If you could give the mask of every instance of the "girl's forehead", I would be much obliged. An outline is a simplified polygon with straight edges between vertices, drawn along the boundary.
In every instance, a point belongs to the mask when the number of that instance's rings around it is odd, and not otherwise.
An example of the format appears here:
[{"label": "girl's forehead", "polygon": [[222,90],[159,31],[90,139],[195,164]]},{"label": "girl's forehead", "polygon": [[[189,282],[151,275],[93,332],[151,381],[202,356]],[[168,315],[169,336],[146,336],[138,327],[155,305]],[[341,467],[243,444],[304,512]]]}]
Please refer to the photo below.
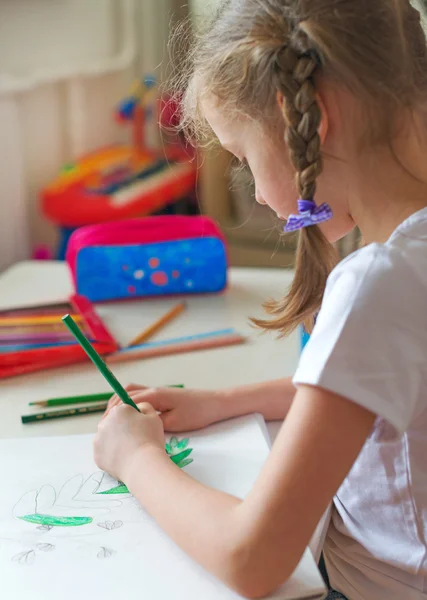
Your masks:
[{"label": "girl's forehead", "polygon": [[215,133],[222,145],[228,147],[234,145],[246,137],[248,133],[250,125],[250,121],[241,115],[235,113],[231,114],[221,108],[220,103],[211,99],[203,99],[201,103],[201,110],[204,117],[208,122],[210,126]]}]

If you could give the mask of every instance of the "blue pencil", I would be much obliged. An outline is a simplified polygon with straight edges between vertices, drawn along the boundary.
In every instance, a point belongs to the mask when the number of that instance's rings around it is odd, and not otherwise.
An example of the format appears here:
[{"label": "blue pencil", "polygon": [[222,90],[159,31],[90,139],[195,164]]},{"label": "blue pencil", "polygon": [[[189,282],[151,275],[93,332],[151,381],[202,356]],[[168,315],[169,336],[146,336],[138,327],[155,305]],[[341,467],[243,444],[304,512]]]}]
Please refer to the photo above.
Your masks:
[{"label": "blue pencil", "polygon": [[140,345],[130,346],[122,349],[117,352],[117,354],[122,353],[129,353],[135,350],[139,350],[147,348],[154,348],[173,344],[205,339],[210,338],[217,336],[224,336],[236,333],[236,331],[232,328],[220,330],[187,336],[176,338],[172,338],[161,341],[151,342],[145,343]]},{"label": "blue pencil", "polygon": [[21,351],[38,349],[54,347],[69,346],[77,345],[77,343],[73,341],[69,341],[65,342],[59,342],[41,343],[33,344],[29,343],[25,344],[3,345],[0,345],[0,353],[6,353],[19,352]]}]

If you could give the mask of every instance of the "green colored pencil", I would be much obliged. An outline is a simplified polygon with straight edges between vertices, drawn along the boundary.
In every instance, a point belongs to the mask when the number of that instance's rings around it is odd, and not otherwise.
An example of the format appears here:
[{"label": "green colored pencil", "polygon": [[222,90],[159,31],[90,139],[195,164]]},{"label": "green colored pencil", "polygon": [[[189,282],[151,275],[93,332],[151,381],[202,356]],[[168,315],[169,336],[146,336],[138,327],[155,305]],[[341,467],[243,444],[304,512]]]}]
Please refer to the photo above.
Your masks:
[{"label": "green colored pencil", "polygon": [[37,401],[29,403],[30,406],[50,407],[59,406],[63,406],[71,404],[77,404],[93,402],[108,401],[113,395],[112,391],[107,393],[89,394],[76,396],[55,398],[50,399],[42,401]]},{"label": "green colored pencil", "polygon": [[[47,400],[30,402],[28,406],[50,407],[71,405],[72,404],[80,404],[84,403],[95,402],[108,401],[114,394],[110,392],[105,392],[107,393],[103,393],[80,395],[76,396],[52,398]],[[175,385],[171,385],[166,387],[184,388],[184,385],[180,384]]]},{"label": "green colored pencil", "polygon": [[104,412],[109,402],[100,403],[82,407],[68,408],[62,410],[58,410],[21,416],[21,420],[23,424],[38,422],[47,420],[77,416]]},{"label": "green colored pencil", "polygon": [[62,320],[69,330],[103,376],[115,392],[125,404],[131,406],[140,412],[137,406],[133,401],[96,351],[70,315],[65,315]]}]

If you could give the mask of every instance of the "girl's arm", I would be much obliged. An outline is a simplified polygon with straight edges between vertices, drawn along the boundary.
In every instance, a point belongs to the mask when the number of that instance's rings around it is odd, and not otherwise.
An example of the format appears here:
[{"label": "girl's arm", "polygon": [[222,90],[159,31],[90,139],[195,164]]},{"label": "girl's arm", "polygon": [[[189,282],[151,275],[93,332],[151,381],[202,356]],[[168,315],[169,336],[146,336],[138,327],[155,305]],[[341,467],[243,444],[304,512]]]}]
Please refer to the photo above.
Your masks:
[{"label": "girl's arm", "polygon": [[221,407],[221,413],[222,419],[256,413],[262,414],[267,421],[278,420],[284,420],[289,410],[296,393],[296,388],[293,386],[291,377],[271,381],[227,389],[219,392],[219,400]]},{"label": "girl's arm", "polygon": [[[170,432],[188,431],[203,428],[211,424],[225,419],[257,412],[262,414],[266,420],[283,420],[286,416],[292,403],[296,391],[290,378],[277,380],[217,391],[170,388],[147,388],[136,385],[129,385],[126,389],[136,404],[144,402],[151,404],[156,410],[162,413],[161,417],[166,430]],[[115,406],[120,406],[122,402],[119,397],[113,396],[108,405],[107,413]]]},{"label": "girl's arm", "polygon": [[240,593],[251,598],[263,597],[275,589],[290,576],[296,567],[320,519],[338,488],[350,469],[371,430],[375,417],[372,413],[350,401],[319,388],[300,386],[271,453],[251,492],[244,501],[203,486],[175,467],[165,454],[157,414],[149,405],[141,405],[146,414],[140,414],[126,406],[119,407],[101,424],[95,444],[95,458],[99,466],[125,482],[133,494],[179,546],[207,569]]}]

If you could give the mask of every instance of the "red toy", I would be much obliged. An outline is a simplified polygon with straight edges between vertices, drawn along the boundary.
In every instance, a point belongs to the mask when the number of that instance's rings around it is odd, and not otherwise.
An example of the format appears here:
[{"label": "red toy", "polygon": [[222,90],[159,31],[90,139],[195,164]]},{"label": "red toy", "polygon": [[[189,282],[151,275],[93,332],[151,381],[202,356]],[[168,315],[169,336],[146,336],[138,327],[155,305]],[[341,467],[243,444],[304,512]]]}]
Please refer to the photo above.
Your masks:
[{"label": "red toy", "polygon": [[[145,125],[156,115],[160,114],[164,117],[167,111],[159,110],[161,106],[154,81],[146,77],[120,105],[115,112],[119,122],[133,123],[133,145],[126,146],[118,145],[98,150],[63,168],[58,176],[41,194],[43,210],[48,219],[65,228],[76,228],[81,226],[126,218],[145,216],[159,211],[181,199],[194,195],[196,183],[196,163],[190,149],[181,144],[167,145],[160,152],[149,148],[145,140]],[[171,119],[176,118],[176,111],[171,110]]]}]

